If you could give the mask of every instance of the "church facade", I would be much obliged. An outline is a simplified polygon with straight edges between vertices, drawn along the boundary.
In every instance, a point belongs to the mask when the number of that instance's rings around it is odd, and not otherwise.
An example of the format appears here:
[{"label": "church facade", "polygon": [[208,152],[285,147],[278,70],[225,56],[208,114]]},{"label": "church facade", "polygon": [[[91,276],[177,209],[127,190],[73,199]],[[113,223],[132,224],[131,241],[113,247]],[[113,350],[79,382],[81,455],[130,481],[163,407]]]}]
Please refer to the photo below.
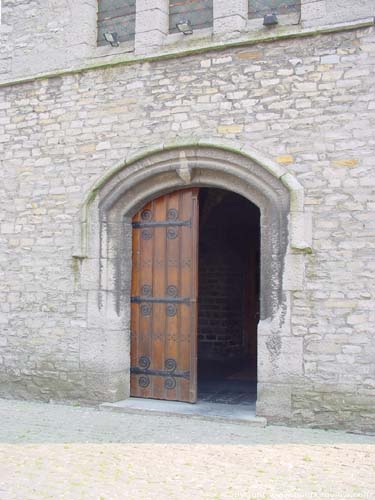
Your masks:
[{"label": "church facade", "polygon": [[99,403],[123,400],[131,396],[196,402],[204,375],[221,372],[215,383],[236,377],[255,384],[256,414],[273,423],[366,431],[375,429],[375,10],[373,0],[235,0],[231,1],[105,0],[2,0],[0,35],[0,144],[2,176],[0,187],[0,397]]}]

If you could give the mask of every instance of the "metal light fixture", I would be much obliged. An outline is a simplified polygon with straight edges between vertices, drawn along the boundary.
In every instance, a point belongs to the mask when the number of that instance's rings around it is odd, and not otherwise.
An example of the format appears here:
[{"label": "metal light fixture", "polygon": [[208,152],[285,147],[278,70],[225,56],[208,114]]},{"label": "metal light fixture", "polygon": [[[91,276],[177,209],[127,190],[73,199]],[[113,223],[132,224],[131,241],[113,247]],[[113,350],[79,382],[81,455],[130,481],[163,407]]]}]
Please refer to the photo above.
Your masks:
[{"label": "metal light fixture", "polygon": [[112,47],[118,47],[119,45],[118,34],[115,32],[106,32],[102,34],[104,38]]},{"label": "metal light fixture", "polygon": [[263,25],[266,26],[272,26],[278,24],[278,19],[276,14],[274,13],[270,13],[272,14],[267,14],[264,16]]},{"label": "metal light fixture", "polygon": [[193,34],[193,30],[192,25],[189,19],[183,19],[176,23],[176,27],[177,27],[179,31],[185,35],[188,35]]}]

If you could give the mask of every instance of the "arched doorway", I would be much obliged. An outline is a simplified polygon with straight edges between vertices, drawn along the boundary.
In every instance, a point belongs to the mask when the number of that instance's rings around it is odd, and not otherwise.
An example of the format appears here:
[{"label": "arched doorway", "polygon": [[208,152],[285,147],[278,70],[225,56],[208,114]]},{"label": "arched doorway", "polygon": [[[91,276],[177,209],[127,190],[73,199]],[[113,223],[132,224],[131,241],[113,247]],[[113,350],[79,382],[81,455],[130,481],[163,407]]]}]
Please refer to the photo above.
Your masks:
[{"label": "arched doorway", "polygon": [[198,398],[205,401],[221,403],[249,404],[255,402],[257,377],[257,327],[259,319],[260,263],[260,212],[256,206],[241,196],[227,190],[211,188],[202,188],[200,193],[198,296]]},{"label": "arched doorway", "polygon": [[87,349],[81,349],[80,358],[87,371],[90,389],[95,398],[104,401],[116,401],[130,397],[130,318],[132,263],[132,217],[151,200],[180,189],[200,188],[223,189],[241,196],[258,207],[260,214],[260,288],[259,292],[260,318],[258,325],[258,388],[257,411],[260,415],[280,414],[289,415],[291,402],[291,380],[299,380],[302,375],[302,357],[301,339],[292,335],[290,325],[290,290],[302,290],[304,273],[304,252],[309,252],[309,217],[304,211],[303,189],[295,178],[283,168],[251,149],[236,150],[235,144],[220,147],[200,141],[196,144],[164,146],[152,151],[147,151],[117,166],[97,181],[88,193],[82,207],[77,233],[77,245],[74,255],[79,261],[82,291],[86,291],[88,299],[86,336],[90,338]]},{"label": "arched doorway", "polygon": [[257,323],[259,316],[260,213],[258,208],[243,197],[227,190],[211,188],[191,188],[170,193],[149,202],[133,217],[132,225],[133,229],[131,319],[131,395],[137,397],[194,402],[201,400],[229,403],[250,402],[255,399],[257,374]]}]

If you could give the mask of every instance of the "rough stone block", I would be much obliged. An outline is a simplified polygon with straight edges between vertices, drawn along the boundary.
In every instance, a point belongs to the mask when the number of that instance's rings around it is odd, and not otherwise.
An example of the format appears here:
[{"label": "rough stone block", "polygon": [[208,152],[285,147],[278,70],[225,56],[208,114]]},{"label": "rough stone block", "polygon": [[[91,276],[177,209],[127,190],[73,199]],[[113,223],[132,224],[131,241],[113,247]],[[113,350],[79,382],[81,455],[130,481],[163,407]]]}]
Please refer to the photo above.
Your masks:
[{"label": "rough stone block", "polygon": [[135,51],[138,53],[144,53],[148,51],[152,47],[156,47],[162,45],[165,38],[165,33],[156,29],[155,30],[149,31],[142,33],[137,33],[135,40]]},{"label": "rough stone block", "polygon": [[306,0],[302,0],[301,5],[301,22],[304,24],[309,25],[317,19],[323,18],[326,14],[326,0],[320,0],[314,1]]},{"label": "rough stone block", "polygon": [[127,327],[129,315],[129,304],[119,303],[116,293],[98,290],[100,291],[89,291],[88,294],[87,319],[89,328],[102,328],[109,331],[110,330],[118,331]]},{"label": "rough stone block", "polygon": [[276,417],[281,420],[285,417],[287,419],[291,417],[292,404],[291,397],[292,393],[291,386],[282,384],[264,383],[258,383],[257,395],[256,412],[257,416],[270,417]]},{"label": "rough stone block", "polygon": [[234,0],[230,2],[223,0],[215,0],[213,13],[214,17],[214,34],[221,34],[225,33],[229,34],[232,32],[238,32],[245,29],[248,16],[248,4],[247,0]]},{"label": "rough stone block", "polygon": [[303,377],[303,338],[279,336],[275,333],[271,336],[262,336],[258,337],[258,379],[262,382],[291,382]]},{"label": "rough stone block", "polygon": [[233,32],[240,32],[244,30],[246,26],[246,20],[242,16],[238,15],[234,15],[232,16],[216,18],[214,20],[214,34],[229,34]]},{"label": "rough stone block", "polygon": [[214,0],[214,18],[239,15],[247,19],[248,5],[248,0],[232,0],[229,2],[225,0]]},{"label": "rough stone block", "polygon": [[290,224],[291,244],[293,248],[312,248],[312,212],[292,212],[290,215]]},{"label": "rough stone block", "polygon": [[143,11],[149,11],[154,9],[158,9],[168,14],[169,8],[169,0],[137,0],[136,3],[137,13]]},{"label": "rough stone block", "polygon": [[168,31],[168,15],[165,11],[158,9],[150,9],[152,10],[142,11],[138,12],[136,20],[136,27],[137,39],[139,34],[144,33],[151,32],[149,31],[157,30],[166,35]]},{"label": "rough stone block", "polygon": [[130,352],[130,335],[123,330],[119,331],[87,328],[82,330],[80,334],[80,367],[83,372],[122,372],[130,369],[130,356],[125,354]]},{"label": "rough stone block", "polygon": [[283,280],[284,285],[284,289],[291,291],[303,290],[305,281],[305,267],[304,263],[305,255],[293,254],[288,253],[285,258],[285,270]]}]

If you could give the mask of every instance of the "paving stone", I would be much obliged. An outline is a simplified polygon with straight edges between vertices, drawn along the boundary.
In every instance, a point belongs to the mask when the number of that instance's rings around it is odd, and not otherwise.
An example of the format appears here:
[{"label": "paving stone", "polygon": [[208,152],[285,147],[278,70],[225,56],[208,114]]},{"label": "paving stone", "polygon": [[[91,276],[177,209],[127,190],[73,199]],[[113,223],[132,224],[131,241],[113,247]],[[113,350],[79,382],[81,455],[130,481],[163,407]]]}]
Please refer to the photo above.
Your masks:
[{"label": "paving stone", "polygon": [[309,500],[313,498],[337,500],[373,500],[375,496],[375,436],[349,434],[337,431],[285,428],[271,426],[263,429],[234,424],[181,419],[176,417],[164,417],[101,412],[94,408],[0,400],[0,499],[5,500],[119,500],[128,499],[134,500],[269,500]]}]

